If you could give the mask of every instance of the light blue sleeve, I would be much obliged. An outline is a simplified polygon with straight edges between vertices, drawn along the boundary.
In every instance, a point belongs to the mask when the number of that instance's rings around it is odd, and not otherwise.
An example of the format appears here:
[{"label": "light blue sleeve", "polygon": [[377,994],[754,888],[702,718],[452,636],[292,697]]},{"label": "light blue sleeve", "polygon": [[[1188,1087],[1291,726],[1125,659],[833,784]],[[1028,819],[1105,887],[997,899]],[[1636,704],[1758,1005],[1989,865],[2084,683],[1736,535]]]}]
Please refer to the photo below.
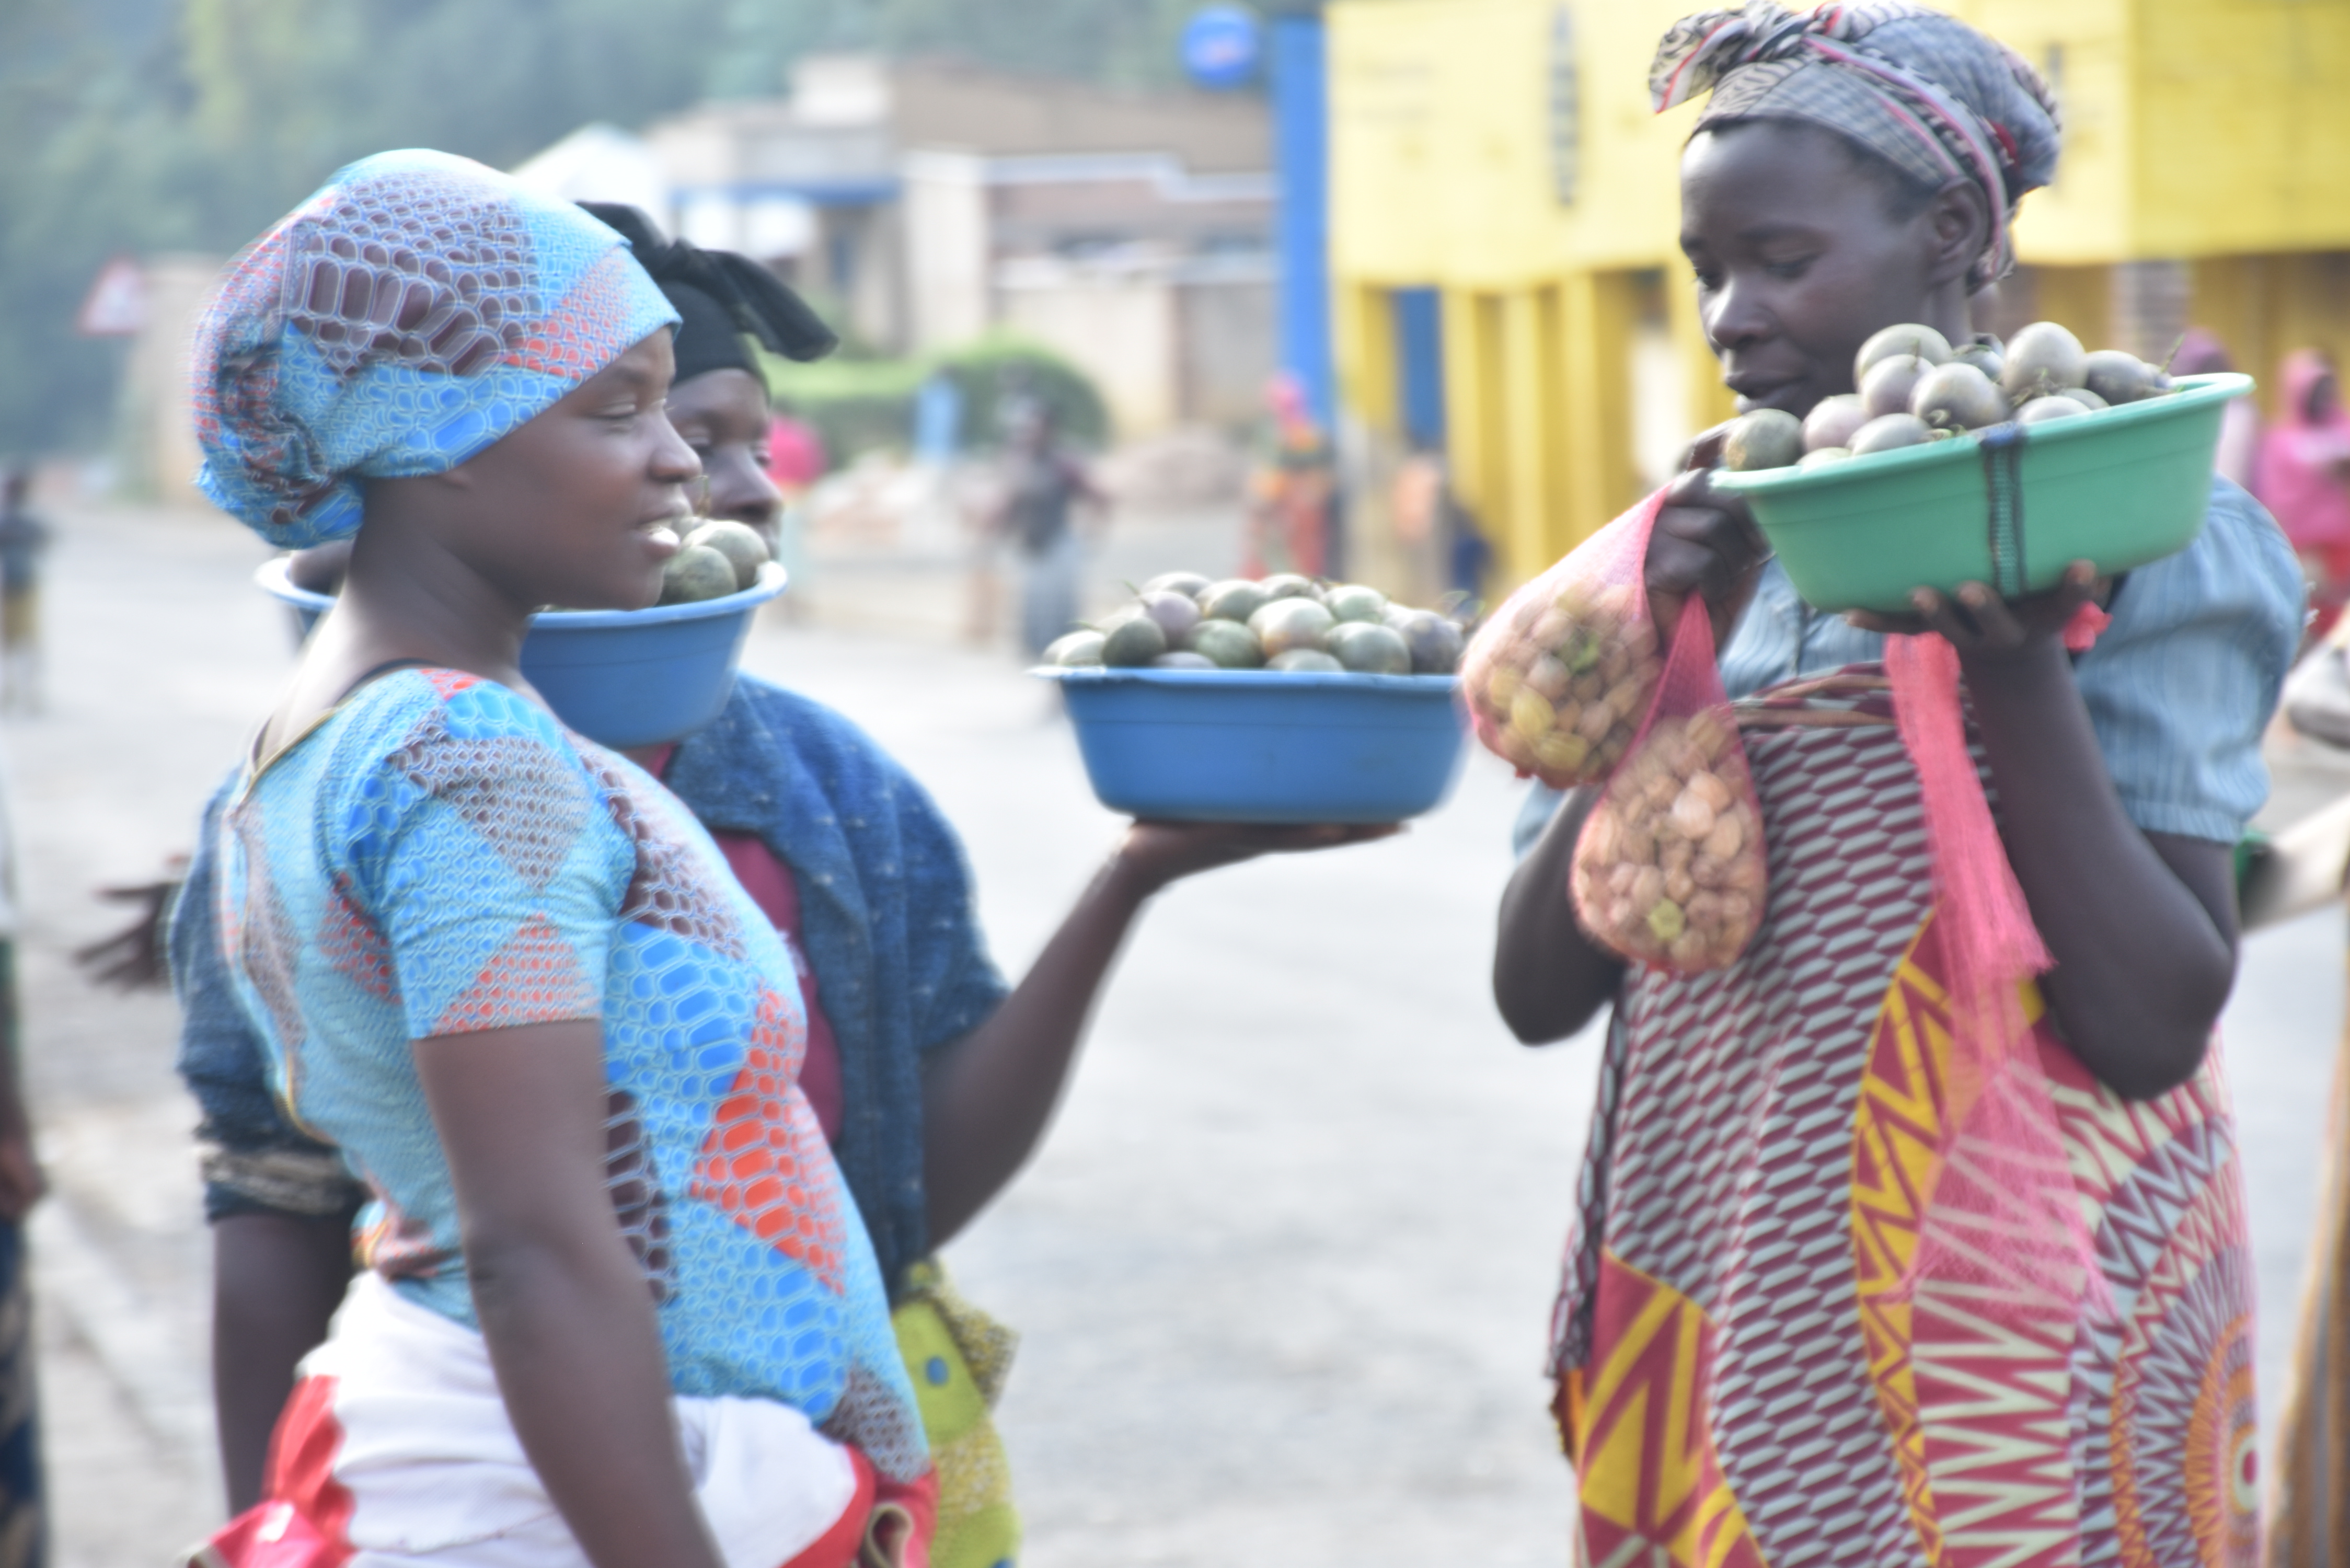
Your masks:
[{"label": "light blue sleeve", "polygon": [[2270,781],[2259,747],[2303,632],[2304,592],[2301,572],[2280,528],[2248,493],[2228,480],[2215,479],[2206,528],[2187,550],[2127,574],[2112,606],[2113,623],[2075,666],[2076,680],[2122,805],[2141,830],[2232,844],[2266,799]]},{"label": "light blue sleeve", "polygon": [[546,713],[505,688],[484,680],[449,692],[420,718],[395,710],[405,733],[385,730],[354,742],[373,763],[346,783],[345,834],[350,881],[330,899],[321,942],[339,952],[338,966],[400,1004],[410,1039],[600,1017],[610,946],[635,862],[600,789]]}]

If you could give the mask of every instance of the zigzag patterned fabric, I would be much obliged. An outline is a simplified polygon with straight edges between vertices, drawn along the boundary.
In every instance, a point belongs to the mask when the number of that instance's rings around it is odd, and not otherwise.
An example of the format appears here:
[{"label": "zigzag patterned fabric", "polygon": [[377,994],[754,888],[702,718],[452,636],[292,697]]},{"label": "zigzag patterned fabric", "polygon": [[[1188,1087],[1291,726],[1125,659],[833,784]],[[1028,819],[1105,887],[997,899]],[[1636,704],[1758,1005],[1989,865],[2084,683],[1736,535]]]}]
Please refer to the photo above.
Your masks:
[{"label": "zigzag patterned fabric", "polygon": [[337,1147],[375,1196],[359,1237],[361,1260],[421,1304],[474,1327],[450,1172],[414,1067],[411,1041],[549,1022],[601,1020],[608,1073],[607,1185],[656,1304],[676,1394],[771,1398],[794,1406],[896,1480],[919,1479],[930,1462],[871,1246],[797,1078],[806,1045],[805,1007],[790,957],[698,823],[644,772],[579,737],[504,687],[452,671],[411,670],[375,680],[239,788],[221,820],[220,930],[241,1002],[267,1044],[277,1093],[294,1120]]},{"label": "zigzag patterned fabric", "polygon": [[[1557,1324],[1560,1424],[1578,1475],[1582,1563],[1683,1568],[1834,1563],[1842,1568],[2053,1568],[2089,1563],[2170,1568],[2254,1562],[2259,1541],[2250,1255],[2236,1137],[2217,1064],[2156,1101],[2127,1103],[2096,1082],[2055,1037],[2035,989],[2024,988],[2024,1023],[2052,1080],[2065,1155],[2110,1306],[2083,1311],[2085,1291],[2050,1288],[2043,1257],[2015,1266],[2018,1240],[2034,1234],[1951,1073],[1950,1013],[1918,786],[1879,680],[1858,670],[1804,697],[1741,706],[1771,857],[1767,924],[1733,968],[1684,980],[1643,972],[1628,981],[1611,1038]],[[1962,1251],[1981,1266],[1963,1282],[1918,1269],[1928,1246]]]},{"label": "zigzag patterned fabric", "polygon": [[420,150],[381,153],[350,165],[236,258],[197,327],[192,366],[194,425],[205,460],[198,483],[207,496],[279,547],[296,548],[350,535],[361,522],[360,479],[434,474],[462,463],[532,418],[677,315],[615,232],[582,211],[466,159]]}]

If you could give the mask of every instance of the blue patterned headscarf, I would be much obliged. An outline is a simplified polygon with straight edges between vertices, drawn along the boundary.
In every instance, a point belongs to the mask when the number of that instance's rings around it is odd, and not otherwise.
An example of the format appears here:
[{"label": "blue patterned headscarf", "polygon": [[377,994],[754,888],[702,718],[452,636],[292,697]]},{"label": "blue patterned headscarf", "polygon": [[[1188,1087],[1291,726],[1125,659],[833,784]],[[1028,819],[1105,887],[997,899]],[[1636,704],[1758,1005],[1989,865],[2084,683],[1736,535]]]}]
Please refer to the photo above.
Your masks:
[{"label": "blue patterned headscarf", "polygon": [[349,535],[362,521],[362,479],[436,474],[465,462],[557,401],[629,347],[679,318],[617,233],[571,203],[536,192],[478,162],[427,150],[382,152],[350,165],[240,255],[196,329],[192,363],[194,421],[205,460],[198,483],[206,495],[279,547],[301,547]]},{"label": "blue patterned headscarf", "polygon": [[1653,105],[1659,113],[1704,92],[1711,95],[1697,126],[1775,118],[1808,122],[1835,132],[1890,163],[1908,180],[1932,191],[1962,178],[1982,188],[1991,213],[1991,233],[1970,278],[1979,287],[2006,275],[2014,265],[2009,227],[2022,194],[2053,180],[2061,144],[2061,120],[2055,98],[2037,70],[2009,48],[1956,18],[1905,0],[1824,5],[1800,14],[1771,0],[1751,0],[1742,7],[1697,13],[1674,25],[1661,41],[1648,78]]}]

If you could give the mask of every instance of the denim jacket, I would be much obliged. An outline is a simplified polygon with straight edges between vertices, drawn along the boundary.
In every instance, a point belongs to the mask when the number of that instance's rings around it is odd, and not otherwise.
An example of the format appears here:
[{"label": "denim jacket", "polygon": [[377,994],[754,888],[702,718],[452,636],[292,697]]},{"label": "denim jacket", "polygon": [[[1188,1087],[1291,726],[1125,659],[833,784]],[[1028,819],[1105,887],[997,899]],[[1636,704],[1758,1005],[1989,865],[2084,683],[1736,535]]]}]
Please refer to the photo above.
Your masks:
[{"label": "denim jacket", "polygon": [[[754,833],[791,868],[799,888],[802,946],[839,1048],[844,1119],[834,1148],[893,1293],[928,1249],[922,1168],[920,1058],[983,1022],[1008,993],[976,925],[969,867],[958,839],[925,791],[874,742],[837,711],[743,675],[718,720],[679,744],[664,782],[710,829]],[[350,1211],[361,1196],[331,1152],[288,1122],[260,1044],[234,998],[218,934],[214,891],[217,823],[227,785],[213,797],[171,927],[172,972],[184,1014],[178,1068],[203,1109],[208,1215],[271,1211],[319,1215]]]}]

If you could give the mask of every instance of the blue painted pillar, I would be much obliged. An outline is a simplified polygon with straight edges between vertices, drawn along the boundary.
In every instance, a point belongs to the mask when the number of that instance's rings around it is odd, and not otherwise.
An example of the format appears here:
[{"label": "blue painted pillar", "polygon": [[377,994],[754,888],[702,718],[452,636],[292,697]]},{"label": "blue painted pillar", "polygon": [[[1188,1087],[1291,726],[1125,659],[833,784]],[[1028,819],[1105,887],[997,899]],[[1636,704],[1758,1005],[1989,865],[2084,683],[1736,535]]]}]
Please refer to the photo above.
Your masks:
[{"label": "blue painted pillar", "polygon": [[1280,365],[1296,378],[1318,422],[1330,430],[1335,410],[1335,378],[1328,256],[1328,121],[1325,24],[1318,5],[1292,2],[1277,10],[1271,20],[1271,58],[1276,170],[1280,184],[1276,235],[1280,267]]}]

